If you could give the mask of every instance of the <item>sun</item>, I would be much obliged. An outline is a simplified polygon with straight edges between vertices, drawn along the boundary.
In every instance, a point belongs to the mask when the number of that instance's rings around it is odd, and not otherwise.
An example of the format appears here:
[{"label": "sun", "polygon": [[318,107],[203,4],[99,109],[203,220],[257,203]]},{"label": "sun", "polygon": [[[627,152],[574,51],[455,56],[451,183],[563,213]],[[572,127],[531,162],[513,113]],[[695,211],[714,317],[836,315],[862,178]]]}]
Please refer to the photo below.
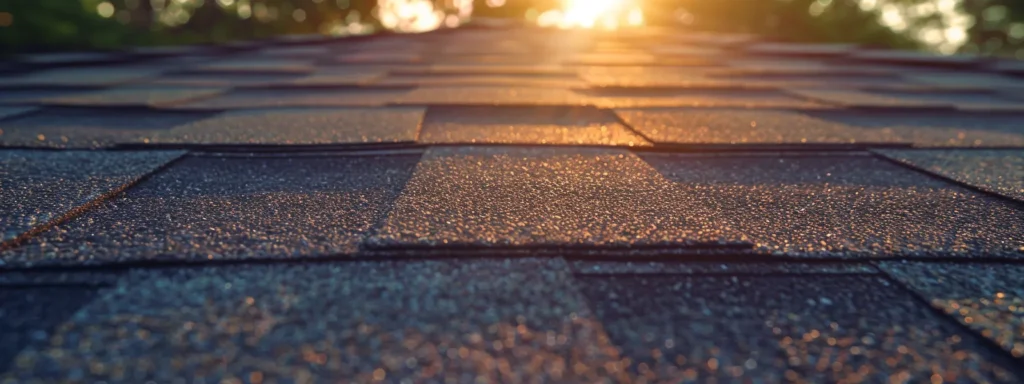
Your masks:
[{"label": "sun", "polygon": [[643,24],[643,13],[635,0],[562,0],[562,6],[560,10],[554,10],[547,12],[537,20],[543,26],[557,26],[563,28],[593,28],[616,29],[623,25],[630,26],[638,26]]}]

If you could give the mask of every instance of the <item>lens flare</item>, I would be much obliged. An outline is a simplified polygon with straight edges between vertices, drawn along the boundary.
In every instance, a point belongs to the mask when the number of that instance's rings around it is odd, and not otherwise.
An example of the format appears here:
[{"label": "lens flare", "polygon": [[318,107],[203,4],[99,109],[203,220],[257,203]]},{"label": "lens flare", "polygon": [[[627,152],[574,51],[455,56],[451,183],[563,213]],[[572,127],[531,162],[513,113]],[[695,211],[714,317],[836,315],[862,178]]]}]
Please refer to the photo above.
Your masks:
[{"label": "lens flare", "polygon": [[537,19],[537,23],[544,27],[577,28],[594,29],[592,28],[617,29],[623,26],[639,26],[644,24],[643,11],[635,0],[563,0],[561,9],[550,10],[540,15]]}]

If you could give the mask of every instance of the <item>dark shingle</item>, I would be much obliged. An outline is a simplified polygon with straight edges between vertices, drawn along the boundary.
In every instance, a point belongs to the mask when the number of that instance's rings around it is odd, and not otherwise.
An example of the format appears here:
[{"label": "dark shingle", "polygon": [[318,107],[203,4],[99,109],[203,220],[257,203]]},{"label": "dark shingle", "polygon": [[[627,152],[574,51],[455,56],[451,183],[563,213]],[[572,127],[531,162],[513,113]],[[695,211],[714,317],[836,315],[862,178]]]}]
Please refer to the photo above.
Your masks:
[{"label": "dark shingle", "polygon": [[734,107],[757,108],[813,108],[821,105],[793,97],[782,92],[769,89],[751,89],[679,88],[645,88],[605,87],[578,91],[581,96],[586,96],[589,102],[597,106],[607,108],[648,107]]},{"label": "dark shingle", "polygon": [[[18,363],[15,359],[20,350],[32,344],[39,344],[64,331],[64,322],[68,319],[80,308],[86,305],[97,296],[96,288],[74,287],[22,287],[18,288],[0,287],[0,337],[3,341],[0,345],[0,373],[15,368]],[[63,379],[73,379],[67,376]]]},{"label": "dark shingle", "polygon": [[886,143],[888,138],[869,129],[853,127],[837,122],[819,119],[797,111],[769,110],[693,108],[649,108],[645,109],[619,109],[615,111],[626,123],[657,143],[688,144],[841,144],[864,143]]},{"label": "dark shingle", "polygon": [[808,115],[821,119],[841,123],[861,129],[888,142],[913,143],[917,146],[934,147],[963,146],[971,147],[1012,146],[1024,146],[1024,132],[1019,128],[1022,115],[1014,114],[935,112],[900,112],[892,113],[841,111],[823,111],[805,111]]},{"label": "dark shingle", "polygon": [[1007,149],[1009,150],[883,150],[877,151],[886,156],[911,165],[943,176],[961,182],[1011,198],[1024,201],[1024,150]]},{"label": "dark shingle", "polygon": [[23,245],[3,253],[2,257],[10,265],[57,264],[94,264],[98,263],[225,259],[320,257],[353,253],[366,232],[384,216],[415,165],[418,156],[364,157],[266,158],[189,158],[93,211],[52,229]]},{"label": "dark shingle", "polygon": [[701,200],[704,217],[720,226],[744,233],[765,252],[801,256],[843,257],[934,256],[988,257],[993,256],[1024,257],[1024,211],[1012,204],[967,190],[869,156],[806,156],[780,157],[772,154],[722,157],[650,154],[643,158],[681,189],[708,197]]},{"label": "dark shingle", "polygon": [[183,154],[175,151],[115,152],[0,150],[0,228],[3,232],[0,241],[6,242],[65,215],[82,206],[119,191],[148,173]]},{"label": "dark shingle", "polygon": [[624,150],[606,149],[566,149],[479,147],[435,148],[429,150],[376,237],[369,240],[372,246],[385,247],[517,246],[564,247],[642,247],[648,245],[673,245],[684,249],[689,245],[736,241],[736,234],[710,220],[701,193],[674,187],[636,156]]},{"label": "dark shingle", "polygon": [[575,107],[436,107],[430,109],[423,126],[420,141],[424,143],[492,143],[515,144],[563,144],[641,146],[650,144],[645,140],[617,121],[613,113],[592,108]]},{"label": "dark shingle", "polygon": [[380,106],[396,101],[410,90],[399,88],[386,88],[364,89],[355,88],[315,89],[297,87],[288,89],[255,89],[237,90],[211,98],[181,105],[185,108],[212,109],[244,109],[274,107],[319,107],[330,106],[334,107],[357,106]]},{"label": "dark shingle", "polygon": [[916,263],[912,262],[883,262],[878,265],[886,272],[922,296],[936,308],[946,313],[967,327],[992,340],[1018,359],[1024,357],[1024,288],[1020,283],[1024,278],[1024,265],[991,264]]},{"label": "dark shingle", "polygon": [[930,382],[936,377],[951,382],[987,382],[1014,383],[1023,379],[1014,363],[990,350],[979,339],[919,305],[910,295],[878,277],[860,276],[776,277],[721,276],[717,277],[600,277],[581,278],[581,288],[613,343],[619,347],[629,370],[650,382],[845,382],[889,382],[893,376],[904,382]]},{"label": "dark shingle", "polygon": [[575,273],[585,275],[643,274],[647,275],[670,274],[703,275],[734,275],[739,274],[750,275],[811,274],[874,274],[879,272],[871,264],[846,262],[840,263],[808,263],[786,262],[727,263],[705,262],[664,262],[654,261],[644,262],[640,261],[632,262],[577,260],[570,263]]},{"label": "dark shingle", "polygon": [[54,334],[25,348],[18,357],[19,362],[1,381],[59,380],[76,375],[82,382],[137,383],[149,381],[172,382],[184,376],[195,382],[217,383],[251,379],[256,371],[263,382],[325,383],[386,381],[465,382],[596,382],[614,376],[606,370],[616,361],[615,354],[575,288],[563,261],[521,259],[294,265],[255,265],[170,271],[140,270],[132,272],[120,286],[87,305]]},{"label": "dark shingle", "polygon": [[58,96],[42,100],[45,104],[69,106],[134,107],[164,107],[207,98],[223,93],[228,88],[155,86],[127,86],[125,87],[113,88],[67,96]]},{"label": "dark shingle", "polygon": [[384,143],[415,142],[425,113],[425,109],[409,107],[385,108],[282,109],[251,110],[229,112],[175,128],[166,139],[161,138],[161,142],[179,142],[193,144],[271,144],[276,145]]},{"label": "dark shingle", "polygon": [[37,112],[0,121],[0,144],[10,146],[73,148],[85,148],[104,147],[119,144],[137,144],[151,142],[171,128],[207,117],[208,113],[162,111],[152,110],[123,110],[49,107],[41,109]]}]

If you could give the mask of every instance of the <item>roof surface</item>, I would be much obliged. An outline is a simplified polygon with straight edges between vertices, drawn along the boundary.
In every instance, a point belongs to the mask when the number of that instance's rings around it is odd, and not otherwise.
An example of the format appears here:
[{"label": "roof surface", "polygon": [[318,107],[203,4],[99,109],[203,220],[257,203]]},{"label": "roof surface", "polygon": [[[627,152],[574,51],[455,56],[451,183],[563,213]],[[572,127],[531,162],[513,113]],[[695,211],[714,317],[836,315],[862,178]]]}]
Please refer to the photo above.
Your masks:
[{"label": "roof surface", "polygon": [[761,42],[751,37],[647,28],[607,33],[516,28],[347,38],[305,37],[227,46],[22,56],[0,75],[0,383],[55,382],[93,383],[562,382],[1024,382],[1024,78],[1018,63],[831,45]]}]

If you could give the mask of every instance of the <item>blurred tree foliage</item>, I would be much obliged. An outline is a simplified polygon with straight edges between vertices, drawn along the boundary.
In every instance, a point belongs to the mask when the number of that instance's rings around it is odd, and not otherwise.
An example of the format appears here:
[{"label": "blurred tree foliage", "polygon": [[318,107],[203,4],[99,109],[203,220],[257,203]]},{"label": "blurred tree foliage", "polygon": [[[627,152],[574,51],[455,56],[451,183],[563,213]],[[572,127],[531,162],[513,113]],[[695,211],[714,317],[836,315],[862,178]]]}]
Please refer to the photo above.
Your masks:
[{"label": "blurred tree foliage", "polygon": [[[374,17],[377,0],[0,0],[0,52],[35,51],[57,49],[102,49],[129,46],[236,41],[299,33],[349,34],[383,30],[387,25]],[[1024,57],[1024,0],[633,0],[643,2],[648,25],[686,25],[694,29],[757,34],[770,39],[807,42],[850,42],[882,47],[937,49],[950,54],[954,51]],[[475,16],[535,19],[540,12],[558,7],[560,0],[507,0],[499,7],[488,6],[495,1],[473,0]],[[457,5],[464,0],[435,0],[436,8],[450,15],[458,13]]]}]

